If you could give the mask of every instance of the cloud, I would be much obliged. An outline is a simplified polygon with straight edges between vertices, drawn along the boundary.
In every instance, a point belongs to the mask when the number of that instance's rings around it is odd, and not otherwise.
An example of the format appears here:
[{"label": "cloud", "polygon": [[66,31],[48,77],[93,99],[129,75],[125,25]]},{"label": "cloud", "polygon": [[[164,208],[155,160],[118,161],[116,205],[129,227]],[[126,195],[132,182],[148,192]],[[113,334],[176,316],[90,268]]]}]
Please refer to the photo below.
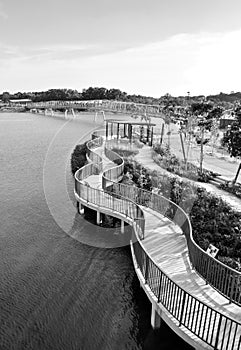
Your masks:
[{"label": "cloud", "polygon": [[8,15],[4,9],[3,7],[3,3],[1,1],[0,4],[0,18],[4,19],[4,20],[8,19],[9,16]]},{"label": "cloud", "polygon": [[53,87],[67,87],[79,89],[93,85],[97,86],[116,87],[128,92],[158,97],[168,92],[174,95],[185,95],[189,90],[192,95],[235,91],[240,90],[241,72],[239,68],[241,57],[241,51],[239,47],[241,36],[241,30],[225,33],[213,33],[179,34],[162,41],[138,47],[122,50],[101,46],[62,45],[58,46],[25,48],[5,47],[1,51],[0,57],[4,65],[0,64],[1,83],[5,83],[5,89],[14,90],[32,90],[47,89]]},{"label": "cloud", "polygon": [[206,94],[240,89],[241,73],[240,69],[241,51],[239,44],[241,37],[241,30],[225,33],[215,33],[179,34],[172,37],[167,40],[124,51],[120,53],[93,59],[92,79],[95,75],[103,84],[113,85],[121,87],[127,86],[131,92],[135,91],[148,95],[161,96],[159,95],[168,92],[175,95],[184,95],[188,90],[193,94]]},{"label": "cloud", "polygon": [[24,47],[11,46],[0,44],[0,60],[7,59],[5,58],[11,59],[15,62],[22,61],[30,61],[42,63],[47,63],[53,61],[64,62],[70,64],[74,61],[82,59],[86,57],[91,57],[114,52],[121,49],[117,46],[106,47],[102,45],[63,45],[40,46]]}]

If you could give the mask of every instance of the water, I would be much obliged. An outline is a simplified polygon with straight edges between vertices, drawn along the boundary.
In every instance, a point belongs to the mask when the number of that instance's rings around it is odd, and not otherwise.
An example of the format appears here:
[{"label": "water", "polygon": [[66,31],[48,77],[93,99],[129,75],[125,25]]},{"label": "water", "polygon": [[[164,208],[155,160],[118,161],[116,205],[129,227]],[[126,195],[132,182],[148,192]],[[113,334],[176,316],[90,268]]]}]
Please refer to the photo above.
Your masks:
[{"label": "water", "polygon": [[[70,145],[93,129],[92,116],[84,115],[82,121],[65,123],[63,119],[27,114],[16,114],[0,114],[0,179],[0,192],[1,196],[0,209],[0,350],[23,349],[43,350],[56,349],[106,350],[125,349],[188,349],[187,345],[180,340],[164,325],[156,332],[152,331],[150,325],[150,304],[139,285],[133,268],[129,246],[112,249],[99,248],[104,237],[103,247],[108,248],[108,230],[97,227],[77,214],[74,205],[70,205],[73,200],[73,180],[69,170]],[[69,198],[63,204],[61,195],[56,197],[58,190],[58,181],[61,177],[58,170],[64,161],[65,175]],[[56,175],[50,192],[46,178],[43,187],[43,176]],[[113,229],[109,234],[109,238],[114,239],[119,236]],[[46,169],[49,158],[53,164],[53,169]],[[57,212],[61,213],[62,222],[55,218]],[[63,223],[64,208],[66,208],[66,222]],[[69,232],[65,233],[68,226]]]}]

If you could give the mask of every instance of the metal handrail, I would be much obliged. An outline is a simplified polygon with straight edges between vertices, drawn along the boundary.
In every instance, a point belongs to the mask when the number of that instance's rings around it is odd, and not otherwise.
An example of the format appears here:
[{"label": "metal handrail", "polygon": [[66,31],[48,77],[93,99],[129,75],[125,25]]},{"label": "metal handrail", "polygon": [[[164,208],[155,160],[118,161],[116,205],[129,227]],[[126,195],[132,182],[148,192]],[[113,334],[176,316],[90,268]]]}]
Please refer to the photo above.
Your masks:
[{"label": "metal handrail", "polygon": [[105,171],[104,172],[102,176],[102,188],[105,190],[107,188],[107,184],[111,181],[115,183],[120,181],[122,179],[124,172],[124,161],[122,157],[121,157],[116,153],[109,149],[105,147],[104,149],[105,155],[109,160],[116,164],[116,165],[109,169]]},{"label": "metal handrail", "polygon": [[150,289],[156,297],[156,302],[162,304],[165,308],[177,321],[179,327],[183,326],[204,342],[216,350],[239,350],[241,343],[241,323],[238,322],[222,314],[190,294],[169,278],[152,259],[145,250],[140,241],[135,241],[132,245],[132,249],[138,269],[139,268],[144,280],[144,283],[148,285]]},{"label": "metal handrail", "polygon": [[[75,192],[78,196],[86,201],[98,206],[109,208],[124,215],[130,219],[134,222],[140,239],[143,239],[144,234],[143,232],[145,225],[144,213],[140,207],[133,201],[129,199],[124,197],[120,194],[113,196],[113,194],[111,195],[102,189],[96,189],[91,187],[83,181],[87,178],[92,175],[98,175],[102,171],[103,163],[102,157],[91,150],[103,144],[103,138],[99,137],[86,143],[87,145],[90,163],[77,170],[75,174]],[[120,166],[125,167],[122,160]],[[109,156],[112,152],[114,156],[114,152],[110,151]],[[95,159],[98,163],[94,163]],[[97,157],[91,154],[94,153]],[[111,170],[115,168],[114,166]],[[123,168],[121,172],[123,173]],[[119,158],[119,155],[116,156]]]}]

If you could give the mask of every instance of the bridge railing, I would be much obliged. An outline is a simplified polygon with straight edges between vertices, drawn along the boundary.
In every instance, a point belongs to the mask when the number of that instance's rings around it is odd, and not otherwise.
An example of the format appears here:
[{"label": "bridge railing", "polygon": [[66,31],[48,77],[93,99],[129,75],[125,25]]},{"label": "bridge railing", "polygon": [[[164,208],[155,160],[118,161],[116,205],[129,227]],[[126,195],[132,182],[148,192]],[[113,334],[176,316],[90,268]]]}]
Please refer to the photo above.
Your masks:
[{"label": "bridge railing", "polygon": [[215,310],[211,307],[202,302],[180,287],[165,274],[154,262],[146,252],[140,241],[135,241],[132,245],[137,267],[139,268],[144,279],[144,283],[148,285],[151,290],[155,295],[157,303],[161,303],[177,321],[179,326],[183,326],[204,342],[216,350],[239,350],[241,345],[241,324]]},{"label": "bridge railing", "polygon": [[112,196],[105,192],[100,189],[94,188],[85,183],[80,182],[78,179],[78,174],[76,175],[75,192],[81,199],[98,207],[110,209],[114,212],[118,212],[118,214],[121,214],[136,222],[136,225],[138,225],[140,237],[142,234],[141,230],[143,226],[141,222],[145,219],[141,209],[133,202],[121,196]]},{"label": "bridge railing", "polygon": [[[139,205],[142,205],[152,209],[167,217],[181,228],[186,238],[188,247],[190,261],[193,267],[205,281],[217,290],[232,302],[241,305],[241,273],[231,268],[209,255],[194,241],[192,233],[192,227],[188,216],[183,209],[173,202],[162,196],[140,188],[119,183],[109,177],[109,173],[105,173],[106,183],[108,178],[108,186],[106,190],[113,193],[121,195],[135,202]],[[112,168],[110,172],[114,172]]]},{"label": "bridge railing", "polygon": [[[179,323],[179,326],[183,326],[214,349],[219,350],[240,350],[241,342],[241,324],[215,310],[191,295],[180,287],[163,272],[160,267],[155,264],[142,245],[141,241],[134,239],[132,245],[135,259],[144,279],[154,294],[157,299]],[[101,207],[105,207],[124,214],[133,220],[133,226],[135,230],[136,237],[140,239],[144,237],[145,221],[143,212],[137,203],[147,206],[162,213],[168,217],[181,227],[186,235],[188,244],[192,243],[191,225],[187,216],[183,210],[174,203],[163,197],[144,190],[136,189],[126,185],[119,184],[109,181],[108,191],[91,188],[88,184],[84,183],[84,179],[96,169],[92,162],[76,172],[75,177],[75,189],[78,196],[86,201]],[[124,193],[124,197],[119,193]]]},{"label": "bridge railing", "polygon": [[105,146],[104,150],[105,154],[106,157],[111,161],[116,164],[116,165],[109,169],[105,171],[104,172],[102,178],[102,187],[105,191],[106,190],[110,182],[113,183],[120,181],[122,179],[124,172],[124,161],[122,157],[121,157],[116,153],[109,149]]},{"label": "bridge railing", "polygon": [[28,108],[66,108],[86,108],[98,110],[105,110],[114,112],[119,113],[125,113],[134,114],[132,113],[141,114],[147,114],[156,116],[160,116],[162,111],[163,107],[159,105],[150,105],[137,103],[117,101],[113,100],[95,100],[65,101],[57,100],[55,101],[51,101],[31,102],[27,103]]},{"label": "bridge railing", "polygon": [[93,163],[97,168],[98,166],[98,174],[100,174],[103,170],[103,162],[102,157],[93,151],[94,149],[99,147],[102,146],[103,142],[103,137],[99,136],[101,137],[97,137],[87,142],[87,157],[88,161]]},{"label": "bridge railing", "polygon": [[[103,164],[101,156],[100,156],[92,151],[97,147],[101,146],[103,142],[103,138],[99,137],[92,140],[87,143],[88,152],[91,162],[87,164],[78,170],[75,174],[75,192],[77,195],[88,203],[88,202],[99,207],[110,209],[124,215],[130,219],[135,223],[136,231],[141,239],[144,235],[143,231],[145,227],[145,223],[144,214],[140,207],[136,203],[131,200],[120,195],[121,194],[112,195],[101,189],[94,188],[89,186],[85,179],[92,175],[98,175],[102,168]],[[120,157],[111,151],[106,153],[113,159],[119,159]],[[118,170],[116,174],[120,174],[120,170]],[[111,175],[113,179],[116,176]],[[115,172],[113,167],[113,171],[115,175]],[[92,155],[93,152],[96,155]],[[97,163],[93,162],[97,161]]]}]

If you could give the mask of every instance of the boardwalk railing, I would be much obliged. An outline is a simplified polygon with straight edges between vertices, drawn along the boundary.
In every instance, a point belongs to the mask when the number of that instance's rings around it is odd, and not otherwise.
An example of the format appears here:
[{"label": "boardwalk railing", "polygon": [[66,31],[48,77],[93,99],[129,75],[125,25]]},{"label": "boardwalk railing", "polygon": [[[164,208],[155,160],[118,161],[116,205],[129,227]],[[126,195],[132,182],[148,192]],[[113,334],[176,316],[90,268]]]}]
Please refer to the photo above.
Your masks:
[{"label": "boardwalk railing", "polygon": [[[105,191],[106,190],[109,183],[115,183],[121,180],[123,176],[124,172],[124,161],[122,157],[121,157],[116,153],[109,149],[105,146],[104,148],[105,156],[111,161],[116,164],[116,165],[112,167],[112,168],[105,171],[104,172],[102,178],[102,187]],[[121,195],[121,193],[118,194]]]},{"label": "boardwalk railing", "polygon": [[87,142],[87,157],[88,161],[92,162],[97,168],[98,166],[98,174],[100,174],[102,172],[103,168],[103,162],[101,156],[100,156],[92,150],[101,146],[102,146],[103,142],[103,138],[101,137],[97,137]]},{"label": "boardwalk railing", "polygon": [[[141,210],[140,205],[146,206],[164,215],[181,227],[186,237],[189,251],[190,260],[195,270],[206,279],[206,281],[216,288],[223,288],[220,292],[224,294],[229,292],[229,299],[235,298],[240,287],[240,279],[237,279],[232,270],[206,254],[194,241],[192,235],[192,229],[189,218],[183,210],[178,206],[164,197],[135,187],[121,184],[114,181],[119,175],[119,171],[115,170],[115,167],[111,168],[108,173],[104,172],[106,178],[104,182],[105,187],[101,190],[92,188],[83,182],[85,178],[96,173],[96,168],[94,164],[90,163],[77,171],[75,175],[75,190],[77,195],[86,201],[101,207],[107,207],[113,211],[117,211],[132,219],[134,232],[138,240],[134,240],[132,246],[137,265],[146,283],[152,291],[157,299],[177,321],[180,327],[184,327],[215,350],[240,350],[241,344],[241,324],[217,311],[211,307],[197,299],[180,287],[165,274],[155,263],[145,250],[141,242],[144,237],[145,231],[145,223],[143,211]],[[107,151],[106,156],[110,156],[111,160],[122,158],[119,156]],[[201,261],[205,263],[206,269],[203,267]],[[224,277],[220,272],[222,268],[222,273],[227,273]],[[207,267],[209,260],[213,262]],[[117,167],[122,166],[122,162]],[[222,277],[225,282],[221,282]]]},{"label": "boardwalk railing", "polygon": [[177,320],[180,327],[183,326],[203,341],[214,349],[223,350],[236,350],[240,349],[241,343],[241,324],[223,315],[191,295],[180,287],[167,276],[154,262],[146,252],[140,241],[135,241],[132,245],[136,263],[142,274],[144,281],[155,295],[157,303],[161,303],[172,316]]},{"label": "boardwalk railing", "polygon": [[[75,192],[78,196],[80,198],[85,201],[99,207],[110,209],[114,212],[118,212],[131,220],[135,223],[136,231],[141,239],[143,238],[143,232],[145,225],[144,214],[141,208],[133,201],[127,198],[124,198],[121,194],[111,195],[105,191],[101,189],[97,189],[89,186],[84,180],[92,175],[98,175],[102,170],[103,162],[101,157],[97,154],[92,151],[94,149],[103,143],[103,139],[101,137],[90,141],[87,144],[89,159],[97,160],[97,163],[93,163],[92,161],[81,168],[75,173]],[[113,158],[115,153],[110,150],[110,153],[106,152]],[[123,173],[123,168],[121,171],[117,170],[116,174]],[[120,166],[124,166],[121,161]],[[116,158],[120,158],[117,154]],[[112,178],[115,178],[113,174]],[[111,151],[113,154],[111,156]],[[95,155],[92,155],[93,152]]]}]

